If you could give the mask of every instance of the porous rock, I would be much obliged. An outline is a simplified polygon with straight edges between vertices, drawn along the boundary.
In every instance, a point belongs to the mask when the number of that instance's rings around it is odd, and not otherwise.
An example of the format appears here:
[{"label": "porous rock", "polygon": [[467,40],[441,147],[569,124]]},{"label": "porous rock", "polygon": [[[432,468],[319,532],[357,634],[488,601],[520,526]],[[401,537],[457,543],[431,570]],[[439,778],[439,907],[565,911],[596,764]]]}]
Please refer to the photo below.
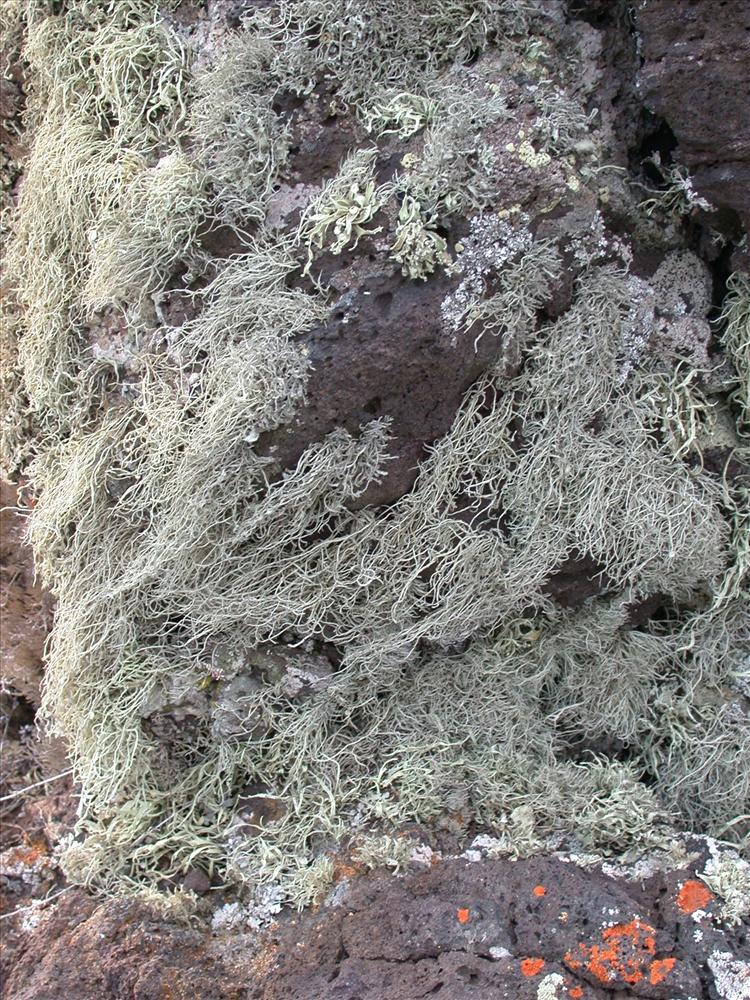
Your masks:
[{"label": "porous rock", "polygon": [[634,6],[637,29],[641,39],[643,64],[639,76],[641,96],[647,106],[668,123],[678,142],[676,157],[689,168],[694,183],[700,194],[716,206],[734,210],[742,217],[746,228],[750,219],[750,12],[748,0],[644,0]]},{"label": "porous rock", "polygon": [[718,900],[699,878],[707,853],[699,841],[690,860],[662,867],[653,857],[631,870],[580,863],[568,856],[521,860],[446,860],[399,878],[380,870],[342,884],[319,910],[293,919],[284,916],[261,937],[238,931],[219,934],[165,920],[141,902],[111,902],[100,905],[76,891],[48,909],[24,939],[6,985],[5,1000],[94,1000],[156,1000],[194,997],[227,1000],[409,1000],[430,996],[445,1000],[595,1000],[636,998],[713,1000],[717,996],[710,956],[726,954],[738,968],[748,958],[745,926],[730,927],[720,921]]}]

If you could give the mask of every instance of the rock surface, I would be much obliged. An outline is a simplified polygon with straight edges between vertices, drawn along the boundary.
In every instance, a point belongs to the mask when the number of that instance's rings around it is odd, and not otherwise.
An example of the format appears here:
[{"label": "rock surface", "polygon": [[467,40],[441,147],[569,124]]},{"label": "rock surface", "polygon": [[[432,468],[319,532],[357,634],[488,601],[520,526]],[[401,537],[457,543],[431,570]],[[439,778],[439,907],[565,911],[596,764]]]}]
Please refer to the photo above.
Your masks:
[{"label": "rock surface", "polygon": [[38,913],[17,952],[3,1000],[188,1000],[409,1000],[430,996],[446,1000],[604,1000],[608,998],[720,998],[711,969],[712,955],[730,956],[739,969],[749,956],[746,926],[721,923],[721,902],[699,877],[708,853],[704,842],[694,841],[687,860],[666,864],[658,854],[630,870],[598,865],[583,867],[571,858],[537,858],[524,861],[450,859],[400,878],[383,871],[341,882],[318,912],[281,921],[259,937],[248,933],[217,934],[165,920],[141,902],[100,904],[76,891]]},{"label": "rock surface", "polygon": [[641,94],[646,105],[669,124],[678,142],[676,158],[687,166],[698,191],[714,205],[734,210],[742,217],[746,229],[750,220],[750,122],[748,114],[750,103],[750,3],[744,0],[646,0],[635,5],[636,26],[642,42],[643,63],[639,78]]},{"label": "rock surface", "polygon": [[[500,336],[482,336],[479,325],[454,331],[448,329],[441,313],[442,304],[458,285],[461,278],[438,272],[421,281],[405,277],[392,255],[389,240],[367,237],[353,250],[336,256],[327,252],[317,259],[311,271],[332,296],[331,318],[302,337],[312,367],[305,400],[288,426],[262,437],[259,449],[274,457],[280,469],[294,468],[303,450],[341,425],[355,435],[372,418],[388,418],[392,434],[391,457],[384,478],[360,497],[357,506],[390,504],[411,489],[426,448],[449,430],[467,388],[502,355],[503,345]],[[574,193],[566,184],[562,169],[551,163],[543,170],[528,170],[515,150],[524,126],[530,128],[537,111],[531,96],[535,78],[511,73],[495,55],[478,60],[476,79],[467,73],[473,87],[480,88],[488,77],[503,92],[514,116],[493,126],[482,136],[494,158],[493,185],[498,192],[496,205],[511,205],[527,214],[533,232],[553,206],[560,217],[591,199],[585,189]],[[315,190],[335,173],[340,159],[356,140],[346,118],[326,117],[319,98],[304,104],[304,122],[299,121],[300,109],[293,109],[290,118],[294,143],[289,167],[288,218],[295,216],[292,192]],[[387,181],[403,158],[419,148],[419,137],[404,143],[387,136],[378,141],[378,179]],[[467,221],[460,218],[440,220],[450,248],[466,234]],[[549,310],[561,293],[553,291]],[[358,136],[373,147],[373,138]]]}]

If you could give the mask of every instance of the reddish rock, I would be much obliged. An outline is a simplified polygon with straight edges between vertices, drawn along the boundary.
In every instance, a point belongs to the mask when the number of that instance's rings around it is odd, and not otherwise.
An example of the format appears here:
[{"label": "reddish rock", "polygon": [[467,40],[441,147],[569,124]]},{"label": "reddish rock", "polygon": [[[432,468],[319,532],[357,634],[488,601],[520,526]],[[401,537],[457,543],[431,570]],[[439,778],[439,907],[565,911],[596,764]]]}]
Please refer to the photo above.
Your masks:
[{"label": "reddish rock", "polygon": [[35,930],[29,933],[5,985],[4,1000],[143,1000],[247,1000],[249,981],[254,978],[251,964],[244,960],[240,971],[227,948],[224,952],[207,933],[159,920],[143,906],[128,902],[99,904],[80,892],[74,891],[43,913]]}]

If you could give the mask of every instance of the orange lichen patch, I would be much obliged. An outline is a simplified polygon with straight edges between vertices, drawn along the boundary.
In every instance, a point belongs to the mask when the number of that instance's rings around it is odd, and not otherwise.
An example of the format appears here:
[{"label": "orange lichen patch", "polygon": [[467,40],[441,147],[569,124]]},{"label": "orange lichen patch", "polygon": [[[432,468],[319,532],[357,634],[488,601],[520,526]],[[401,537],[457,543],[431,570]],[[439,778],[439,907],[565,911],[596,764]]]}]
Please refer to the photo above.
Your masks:
[{"label": "orange lichen patch", "polygon": [[704,909],[714,898],[712,893],[705,884],[697,880],[688,880],[682,884],[676,898],[676,903],[679,909],[684,913],[689,915],[700,909]]},{"label": "orange lichen patch", "polygon": [[649,975],[649,980],[652,985],[656,985],[663,981],[675,966],[676,960],[673,956],[668,958],[657,960],[651,963]]},{"label": "orange lichen patch", "polygon": [[[602,931],[601,942],[593,944],[579,943],[577,953],[568,952],[563,960],[571,971],[577,972],[583,969],[601,983],[635,985],[644,981],[655,963],[655,929],[636,918],[629,922],[606,928]],[[670,971],[660,964],[657,973]]]},{"label": "orange lichen patch", "polygon": [[468,908],[459,908],[457,911],[457,916],[458,922],[462,924],[466,924],[469,920],[470,916],[470,912]]},{"label": "orange lichen patch", "polygon": [[363,864],[354,862],[349,859],[339,858],[334,858],[333,881],[337,883],[345,879],[352,879],[362,874],[367,869]]},{"label": "orange lichen patch", "polygon": [[542,885],[536,885],[533,889],[533,895],[537,897],[543,897],[546,893],[546,888]]},{"label": "orange lichen patch", "polygon": [[27,867],[48,867],[51,863],[46,846],[41,841],[26,839],[26,844],[13,846],[2,854],[2,862],[7,865],[11,865]]},{"label": "orange lichen patch", "polygon": [[583,996],[583,990],[581,986],[575,986],[570,988],[568,992],[570,997],[574,998],[574,1000],[580,1000]]},{"label": "orange lichen patch", "polygon": [[532,977],[538,975],[542,970],[545,964],[544,960],[541,958],[526,958],[521,961],[520,966],[522,974],[526,977]]}]

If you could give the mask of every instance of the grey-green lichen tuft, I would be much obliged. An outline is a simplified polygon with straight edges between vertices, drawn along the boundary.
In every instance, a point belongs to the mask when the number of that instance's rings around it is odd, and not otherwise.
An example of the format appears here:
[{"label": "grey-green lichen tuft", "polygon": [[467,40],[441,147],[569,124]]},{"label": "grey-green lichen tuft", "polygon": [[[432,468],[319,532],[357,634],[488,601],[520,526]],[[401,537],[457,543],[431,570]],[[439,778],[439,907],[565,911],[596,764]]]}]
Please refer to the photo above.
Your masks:
[{"label": "grey-green lichen tuft", "polygon": [[[628,241],[609,237],[599,215],[573,236],[554,229],[555,201],[522,208],[508,197],[507,178],[553,177],[559,193],[599,186],[592,116],[532,59],[552,32],[543,3],[301,0],[256,13],[197,59],[172,18],[150,0],[67,0],[58,12],[33,0],[23,4],[31,144],[7,261],[16,288],[20,392],[32,429],[5,448],[5,464],[23,470],[37,501],[29,524],[39,572],[58,602],[45,688],[45,718],[69,745],[81,791],[79,835],[64,856],[70,876],[112,890],[153,883],[198,864],[256,888],[275,882],[296,903],[314,898],[330,873],[324,849],[358,831],[381,830],[364,855],[397,868],[404,860],[390,834],[406,822],[445,823],[448,815],[500,832],[521,815],[530,845],[563,832],[591,851],[613,852],[656,841],[673,823],[741,842],[748,830],[747,609],[750,550],[746,479],[703,461],[720,431],[734,461],[747,460],[750,290],[744,277],[732,277],[719,326],[725,368],[711,377],[700,262],[690,253],[650,280],[632,272]],[[466,392],[450,429],[423,457],[414,488],[388,507],[361,507],[356,501],[388,472],[390,425],[386,418],[331,432],[305,449],[295,467],[274,478],[258,441],[291,421],[312,376],[303,336],[328,316],[329,298],[317,279],[321,259],[359,253],[362,245],[381,247],[407,282],[450,281],[441,310],[447,341],[465,331],[502,340],[502,355]],[[289,168],[290,136],[276,97],[310,100],[323,87],[332,114],[355,120],[352,145],[286,228],[265,227],[269,203]],[[536,124],[518,121],[478,57],[484,52],[529,65],[538,78]],[[552,599],[549,585],[561,565],[585,554],[601,585],[581,606],[566,609]],[[277,804],[257,836],[248,836],[240,805],[249,786]],[[213,257],[200,235],[219,226],[236,229],[240,250],[228,258]],[[161,305],[182,279],[190,291],[190,318],[165,318]],[[93,350],[89,333],[98,322],[120,331],[122,355]],[[572,275],[566,307],[542,312],[566,273]],[[655,600],[663,614],[641,614]]]}]

